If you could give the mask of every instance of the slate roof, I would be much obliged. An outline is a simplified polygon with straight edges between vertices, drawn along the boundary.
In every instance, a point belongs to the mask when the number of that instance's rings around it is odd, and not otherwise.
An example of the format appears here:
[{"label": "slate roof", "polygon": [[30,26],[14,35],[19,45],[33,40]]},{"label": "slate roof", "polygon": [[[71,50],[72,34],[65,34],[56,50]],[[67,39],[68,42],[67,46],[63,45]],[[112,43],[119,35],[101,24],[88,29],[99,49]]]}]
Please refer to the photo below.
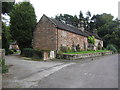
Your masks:
[{"label": "slate roof", "polygon": [[88,34],[89,36],[93,36],[97,39],[102,40],[102,38],[100,38],[97,34],[93,33],[90,32],[85,30],[84,32]]},{"label": "slate roof", "polygon": [[49,20],[53,22],[53,23],[56,27],[56,28],[68,31],[79,35],[86,36],[84,37],[93,36],[91,35],[95,36],[95,38],[102,40],[99,36],[93,33],[89,32],[85,30],[84,29],[84,33],[82,30],[80,30],[77,28],[73,26],[70,26],[66,24],[56,20],[52,18],[50,18],[46,16]]}]

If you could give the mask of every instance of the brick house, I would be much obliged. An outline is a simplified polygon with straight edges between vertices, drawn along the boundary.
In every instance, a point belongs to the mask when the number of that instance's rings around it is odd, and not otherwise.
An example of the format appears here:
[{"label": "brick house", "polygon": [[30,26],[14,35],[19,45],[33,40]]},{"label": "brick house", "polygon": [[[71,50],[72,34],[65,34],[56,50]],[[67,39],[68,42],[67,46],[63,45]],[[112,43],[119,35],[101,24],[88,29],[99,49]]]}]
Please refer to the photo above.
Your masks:
[{"label": "brick house", "polygon": [[[44,53],[44,60],[48,59],[49,58],[49,54],[50,54],[50,58],[54,58],[57,52],[58,51],[59,51],[61,46],[66,46],[71,48],[74,45],[75,46],[79,45],[80,49],[85,50],[87,50],[88,46],[88,44],[87,37],[91,35],[94,35],[96,39],[99,42],[103,41],[96,35],[95,36],[94,34],[87,31],[85,31],[83,27],[78,28],[68,25],[65,24],[52,18],[50,18],[45,15],[43,15],[40,20],[36,26],[34,33],[33,42],[33,48],[36,49],[42,50],[46,51]],[[50,53],[47,52],[49,49]],[[102,42],[101,44],[103,44]]]}]

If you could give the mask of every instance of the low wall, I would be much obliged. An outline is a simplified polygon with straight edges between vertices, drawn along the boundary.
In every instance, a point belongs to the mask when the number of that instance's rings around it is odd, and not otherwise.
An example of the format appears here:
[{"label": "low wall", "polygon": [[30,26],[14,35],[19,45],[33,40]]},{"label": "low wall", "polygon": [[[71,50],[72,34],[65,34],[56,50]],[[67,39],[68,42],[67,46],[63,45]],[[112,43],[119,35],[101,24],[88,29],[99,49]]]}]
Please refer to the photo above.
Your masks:
[{"label": "low wall", "polygon": [[5,50],[4,49],[0,49],[0,59],[3,58],[1,59],[5,59]]},{"label": "low wall", "polygon": [[68,60],[77,59],[85,58],[92,57],[102,56],[106,55],[113,54],[113,52],[96,52],[98,53],[94,53],[80,54],[57,54],[57,58],[60,59],[70,59]]}]

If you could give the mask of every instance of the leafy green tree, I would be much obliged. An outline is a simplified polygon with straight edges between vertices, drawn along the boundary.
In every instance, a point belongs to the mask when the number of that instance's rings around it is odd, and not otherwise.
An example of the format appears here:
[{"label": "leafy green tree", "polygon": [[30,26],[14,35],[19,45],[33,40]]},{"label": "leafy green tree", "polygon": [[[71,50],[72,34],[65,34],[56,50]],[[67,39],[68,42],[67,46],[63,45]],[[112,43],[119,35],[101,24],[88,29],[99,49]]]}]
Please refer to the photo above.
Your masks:
[{"label": "leafy green tree", "polygon": [[[11,39],[11,35],[9,30],[9,26],[6,25],[6,22],[4,17],[2,17],[2,48],[5,49],[6,54],[10,54],[8,53],[9,49],[9,43]],[[9,14],[13,8],[14,2],[2,2],[2,14],[5,15],[9,15]],[[3,21],[4,21],[4,22],[3,23]]]},{"label": "leafy green tree", "polygon": [[15,2],[2,2],[2,14],[9,14],[12,9],[13,9],[13,4],[14,6]]},{"label": "leafy green tree", "polygon": [[62,14],[64,15],[61,14],[56,16],[55,15],[55,19],[59,21],[66,23],[64,24],[69,24],[74,26],[77,27],[78,26],[78,22],[79,22],[78,18],[75,14],[74,16],[67,14]]},{"label": "leafy green tree", "polygon": [[84,25],[85,24],[84,26],[87,31],[91,31],[89,30],[90,28],[90,23],[89,25],[91,18],[91,12],[90,11],[86,12],[86,18],[84,19],[85,21]]},{"label": "leafy green tree", "polygon": [[56,15],[55,18],[56,20],[61,21],[63,20],[63,15],[61,13],[60,15]]},{"label": "leafy green tree", "polygon": [[115,53],[119,52],[118,51],[116,47],[116,45],[112,44],[108,44],[107,47],[107,49],[113,51]]},{"label": "leafy green tree", "polygon": [[95,19],[97,20],[93,23],[95,23],[95,26],[98,30],[98,34],[104,41],[104,46],[105,48],[108,44],[112,44],[116,45],[116,48],[119,49],[120,42],[119,44],[120,40],[119,37],[120,39],[119,34],[119,28],[120,22],[116,19],[117,20],[113,20],[114,17],[110,14],[108,14],[104,13],[100,15],[96,15]]},{"label": "leafy green tree", "polygon": [[2,22],[2,42],[3,40],[2,44],[2,48],[5,49],[6,53],[8,52],[9,48],[9,44],[7,38],[6,31],[6,27],[5,23]]},{"label": "leafy green tree", "polygon": [[74,15],[72,22],[73,20],[73,26],[78,27],[79,20],[77,16],[78,15]]},{"label": "leafy green tree", "polygon": [[84,20],[84,17],[82,11],[80,11],[79,16],[79,20],[82,21]]},{"label": "leafy green tree", "polygon": [[32,47],[33,31],[36,25],[36,17],[35,13],[34,8],[30,2],[23,2],[21,3],[16,4],[15,3],[14,8],[10,14],[10,28],[13,39],[17,41],[20,49],[21,49],[22,52],[23,48],[30,48]]}]

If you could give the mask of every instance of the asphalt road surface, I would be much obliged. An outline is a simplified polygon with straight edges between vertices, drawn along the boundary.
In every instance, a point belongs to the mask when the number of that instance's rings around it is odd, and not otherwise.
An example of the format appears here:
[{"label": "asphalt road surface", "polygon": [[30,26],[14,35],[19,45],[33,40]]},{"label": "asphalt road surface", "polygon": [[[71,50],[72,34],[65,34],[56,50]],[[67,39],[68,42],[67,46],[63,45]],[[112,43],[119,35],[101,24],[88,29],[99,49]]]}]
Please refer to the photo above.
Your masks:
[{"label": "asphalt road surface", "polygon": [[100,58],[97,59],[99,60],[94,60],[90,62],[82,63],[77,63],[66,67],[58,71],[39,81],[38,85],[37,85],[33,88],[118,88],[118,54],[114,54],[116,55],[111,55]]}]

